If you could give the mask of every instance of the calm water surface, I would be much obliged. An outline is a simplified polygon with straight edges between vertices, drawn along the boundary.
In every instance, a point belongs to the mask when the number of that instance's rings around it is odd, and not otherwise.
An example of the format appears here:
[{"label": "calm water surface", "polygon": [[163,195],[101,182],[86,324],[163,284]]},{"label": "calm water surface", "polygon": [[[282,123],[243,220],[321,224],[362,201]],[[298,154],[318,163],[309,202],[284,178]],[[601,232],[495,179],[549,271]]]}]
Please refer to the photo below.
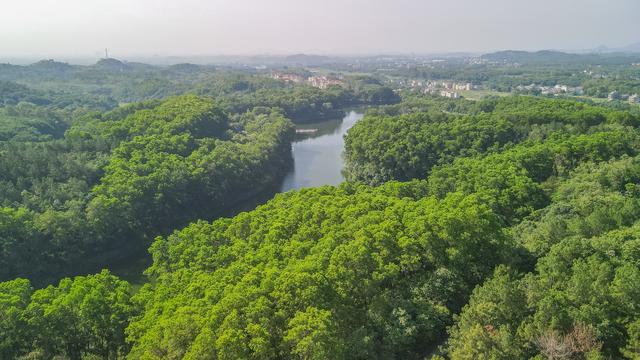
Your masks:
[{"label": "calm water surface", "polygon": [[[277,193],[296,189],[326,185],[337,185],[345,180],[342,174],[343,164],[342,153],[344,149],[344,141],[343,137],[350,128],[363,117],[363,110],[349,110],[342,119],[331,120],[301,125],[297,125],[296,129],[318,129],[312,133],[298,133],[292,145],[293,165],[292,169],[287,173],[279,187],[268,189],[231,207],[219,215],[226,217],[232,217],[241,212],[253,210],[257,206],[265,203]],[[143,270],[151,265],[151,256],[145,251],[130,256],[108,266],[113,273],[129,281],[137,288],[148,280],[142,274]]]},{"label": "calm water surface", "polygon": [[318,129],[313,133],[298,133],[292,145],[292,153],[294,160],[293,167],[283,180],[279,190],[283,192],[288,190],[326,185],[337,185],[345,180],[342,174],[343,164],[342,153],[344,149],[344,141],[343,137],[354,124],[363,117],[363,111],[349,110],[344,118],[302,125],[298,125],[296,129]]}]

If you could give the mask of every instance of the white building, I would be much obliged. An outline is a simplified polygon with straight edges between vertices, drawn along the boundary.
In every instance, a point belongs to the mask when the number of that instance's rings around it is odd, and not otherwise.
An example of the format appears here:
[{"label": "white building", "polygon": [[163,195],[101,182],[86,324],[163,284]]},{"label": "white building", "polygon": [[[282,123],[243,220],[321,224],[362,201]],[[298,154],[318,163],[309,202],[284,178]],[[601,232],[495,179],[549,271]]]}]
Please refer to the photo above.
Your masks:
[{"label": "white building", "polygon": [[442,90],[440,93],[441,96],[449,98],[455,99],[459,98],[459,93],[454,91]]},{"label": "white building", "polygon": [[615,90],[611,92],[610,92],[608,96],[608,99],[609,101],[616,100],[620,98],[620,95],[617,90],[616,92]]}]

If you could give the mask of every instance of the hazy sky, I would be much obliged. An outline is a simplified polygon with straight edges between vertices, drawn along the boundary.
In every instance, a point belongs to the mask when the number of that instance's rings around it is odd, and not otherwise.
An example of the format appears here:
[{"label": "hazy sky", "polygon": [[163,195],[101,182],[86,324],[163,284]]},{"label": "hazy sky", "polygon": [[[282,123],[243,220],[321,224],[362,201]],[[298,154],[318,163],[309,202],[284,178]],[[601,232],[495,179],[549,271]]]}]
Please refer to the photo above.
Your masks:
[{"label": "hazy sky", "polygon": [[252,54],[259,53],[285,54],[298,53],[341,54],[404,53],[432,53],[462,51],[474,52],[504,49],[581,49],[603,45],[617,47],[640,41],[640,0],[312,0],[13,0],[0,0],[0,56],[99,56],[107,46],[111,56]]}]

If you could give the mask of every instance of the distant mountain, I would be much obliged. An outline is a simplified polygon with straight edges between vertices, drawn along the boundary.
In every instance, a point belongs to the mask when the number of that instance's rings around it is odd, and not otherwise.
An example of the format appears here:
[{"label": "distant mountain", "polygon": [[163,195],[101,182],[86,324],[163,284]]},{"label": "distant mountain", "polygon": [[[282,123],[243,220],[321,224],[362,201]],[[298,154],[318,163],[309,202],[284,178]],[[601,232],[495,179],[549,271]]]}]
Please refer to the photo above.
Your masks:
[{"label": "distant mountain", "polygon": [[52,59],[47,59],[45,60],[41,60],[28,66],[32,68],[42,69],[49,71],[66,71],[72,69],[72,66],[67,63],[63,62],[59,62]]},{"label": "distant mountain", "polygon": [[544,50],[533,52],[510,50],[506,50],[482,55],[481,58],[486,60],[495,62],[518,63],[547,63],[570,62],[578,60],[582,55],[550,50]]},{"label": "distant mountain", "polygon": [[199,71],[199,70],[204,67],[199,65],[188,63],[181,63],[173,65],[172,65],[167,68],[171,70],[184,73],[193,73]]},{"label": "distant mountain", "polygon": [[640,42],[636,42],[638,43],[631,44],[621,48],[613,49],[619,52],[638,53],[640,53]]},{"label": "distant mountain", "polygon": [[570,53],[552,50],[545,50],[534,52],[507,50],[482,55],[481,58],[491,62],[529,64],[565,64],[569,63],[594,64],[627,64],[640,61],[640,54],[635,54],[618,52],[596,53],[592,52],[579,54],[575,53]]},{"label": "distant mountain", "polygon": [[94,65],[95,67],[100,68],[104,70],[117,71],[122,71],[127,70],[129,66],[125,63],[119,60],[112,58],[102,58]]},{"label": "distant mountain", "polygon": [[332,58],[325,56],[315,55],[297,54],[285,56],[284,61],[287,63],[302,65],[314,65],[327,63],[332,61]]},{"label": "distant mountain", "polygon": [[629,54],[636,54],[640,53],[640,41],[635,43],[631,44],[621,47],[613,48],[608,47],[604,45],[601,45],[595,48],[577,50],[576,53],[587,54],[591,53],[600,54],[622,53]]}]

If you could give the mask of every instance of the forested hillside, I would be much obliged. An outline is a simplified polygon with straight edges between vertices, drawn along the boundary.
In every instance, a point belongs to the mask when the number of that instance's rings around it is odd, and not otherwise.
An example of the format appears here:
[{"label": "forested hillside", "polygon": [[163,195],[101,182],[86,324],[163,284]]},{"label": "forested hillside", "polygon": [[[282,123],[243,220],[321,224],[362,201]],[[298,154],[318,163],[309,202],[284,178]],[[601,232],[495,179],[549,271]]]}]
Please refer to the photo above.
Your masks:
[{"label": "forested hillside", "polygon": [[286,169],[290,160],[290,141],[293,131],[291,123],[275,110],[263,108],[231,116],[212,101],[194,96],[184,96],[162,101],[153,101],[124,107],[107,113],[91,115],[81,119],[60,138],[41,142],[8,141],[0,143],[0,202],[2,209],[0,220],[0,278],[6,279],[18,276],[27,276],[33,279],[44,279],[64,273],[103,265],[111,258],[118,258],[148,245],[154,236],[168,232],[195,219],[212,217],[247,194],[272,184]]},{"label": "forested hillside", "polygon": [[[372,110],[346,135],[346,183],[283,193],[252,211],[229,218],[196,221],[172,233],[195,218],[211,219],[228,196],[266,184],[286,160],[292,128],[278,111],[262,108],[231,116],[210,100],[188,96],[131,105],[108,113],[87,115],[57,140],[7,144],[16,158],[2,174],[16,174],[1,183],[8,190],[0,230],[10,246],[34,239],[47,246],[46,255],[64,256],[55,249],[79,249],[69,260],[123,241],[144,243],[157,234],[149,250],[153,257],[148,282],[137,292],[108,272],[62,280],[59,284],[35,291],[28,279],[0,282],[0,357],[16,358],[241,359],[630,359],[640,358],[640,238],[640,138],[638,113],[566,100],[512,97],[474,102],[409,98],[399,104]],[[34,148],[49,151],[45,158],[59,159],[43,172],[16,164],[37,164]],[[10,261],[34,252],[4,245],[3,269],[23,263]],[[57,243],[76,239],[58,248]]]},{"label": "forested hillside", "polygon": [[348,179],[375,184],[394,179],[404,181],[426,176],[434,166],[452,162],[456,158],[502,151],[522,142],[535,143],[548,138],[613,129],[620,129],[619,125],[626,126],[636,126],[640,124],[640,114],[614,110],[585,104],[570,100],[549,100],[531,97],[511,97],[499,100],[495,99],[481,101],[457,107],[454,111],[441,112],[442,103],[424,104],[417,113],[413,111],[397,116],[386,115],[384,110],[375,111],[361,121],[350,131],[345,143],[346,173]]},{"label": "forested hillside", "polygon": [[16,106],[22,103],[29,103],[55,110],[66,115],[96,110],[101,111],[110,110],[120,105],[191,93],[202,96],[215,98],[230,112],[244,112],[258,106],[281,108],[284,115],[294,122],[308,122],[339,117],[344,107],[365,104],[391,104],[399,101],[399,97],[378,78],[370,76],[350,76],[346,78],[344,86],[332,86],[327,89],[321,89],[302,84],[280,81],[269,78],[265,72],[249,71],[240,71],[232,68],[184,64],[162,67],[136,63],[122,62],[116,59],[103,59],[90,66],[71,65],[51,60],[45,60],[26,66],[0,64],[0,106]]},{"label": "forested hillside", "polygon": [[[133,347],[130,358],[305,358],[420,359],[436,349],[451,324],[453,339],[442,351],[454,358],[523,358],[560,350],[556,343],[580,336],[571,356],[620,356],[624,353],[633,354],[634,321],[639,315],[636,285],[624,286],[640,274],[632,254],[634,237],[625,236],[640,214],[640,207],[634,187],[639,169],[635,156],[640,148],[637,130],[617,124],[606,126],[596,122],[568,131],[557,130],[540,140],[525,142],[488,155],[460,157],[415,181],[406,183],[389,182],[378,188],[350,184],[283,195],[253,212],[210,224],[198,223],[153,244],[154,264],[149,271],[154,281],[139,293],[145,315],[131,324],[128,331]],[[527,274],[538,282],[540,289],[524,287],[522,296],[511,296],[511,286],[488,294],[484,287],[503,280],[486,276],[499,263],[496,277],[513,272]],[[605,260],[589,249],[562,249],[573,244],[589,244],[588,237],[608,237],[618,239],[600,251],[620,253],[620,259]],[[460,317],[454,316],[467,301],[470,289],[489,278],[488,283],[477,289]],[[479,300],[497,306],[472,312]],[[569,214],[548,219],[558,208]],[[535,111],[535,103],[517,106]],[[545,281],[552,271],[558,282]],[[559,120],[564,112],[549,110]],[[498,106],[512,107],[514,99]],[[571,251],[570,257],[553,253]],[[552,285],[559,295],[546,291]],[[526,334],[515,331],[526,326]]]},{"label": "forested hillside", "polygon": [[0,360],[640,360],[640,0],[598,1],[564,0],[521,1],[213,0],[4,0],[0,5]]}]

